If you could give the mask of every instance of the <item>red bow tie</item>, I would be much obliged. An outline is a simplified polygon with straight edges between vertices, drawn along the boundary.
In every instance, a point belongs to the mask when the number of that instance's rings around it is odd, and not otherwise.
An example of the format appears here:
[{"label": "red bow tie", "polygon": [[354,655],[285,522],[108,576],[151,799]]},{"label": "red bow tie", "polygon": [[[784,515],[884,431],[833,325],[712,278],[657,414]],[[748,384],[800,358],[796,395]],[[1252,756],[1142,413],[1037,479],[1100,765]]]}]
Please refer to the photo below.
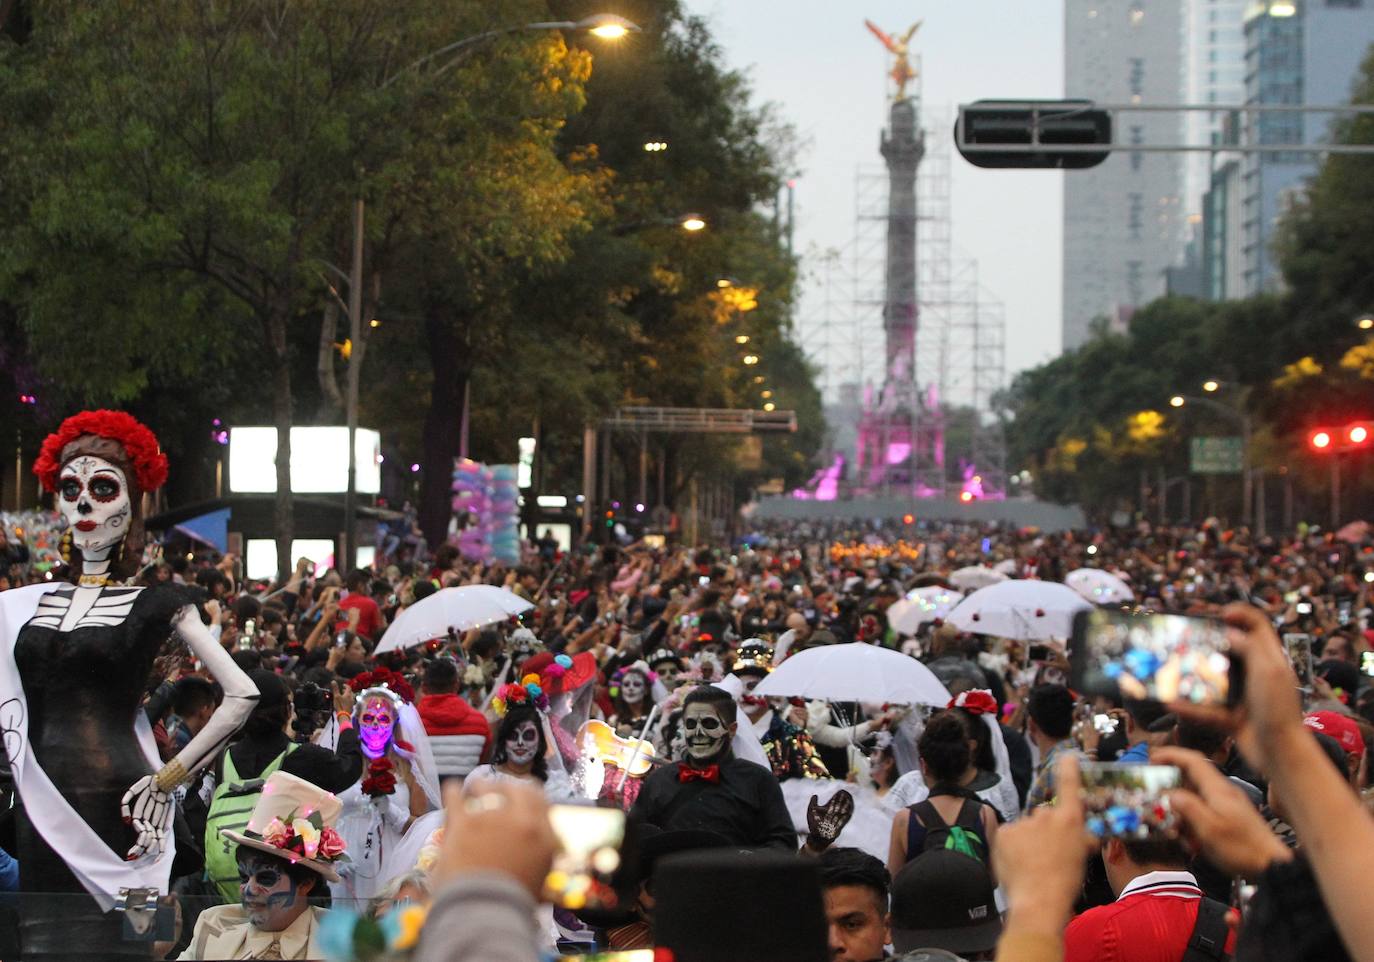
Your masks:
[{"label": "red bow tie", "polygon": [[698,780],[716,784],[720,783],[720,766],[716,763],[701,769],[696,769],[684,763],[679,763],[678,770],[678,779],[680,783],[685,783]]}]

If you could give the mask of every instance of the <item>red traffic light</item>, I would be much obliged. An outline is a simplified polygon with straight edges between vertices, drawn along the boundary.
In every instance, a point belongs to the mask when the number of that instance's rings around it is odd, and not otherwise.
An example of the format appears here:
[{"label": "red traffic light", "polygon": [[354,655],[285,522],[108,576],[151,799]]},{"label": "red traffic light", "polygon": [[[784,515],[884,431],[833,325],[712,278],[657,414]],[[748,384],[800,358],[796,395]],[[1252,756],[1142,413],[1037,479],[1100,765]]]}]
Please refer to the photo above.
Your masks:
[{"label": "red traffic light", "polygon": [[1332,433],[1327,429],[1319,429],[1310,433],[1309,438],[1309,444],[1314,450],[1321,451],[1326,451],[1330,449],[1332,444]]},{"label": "red traffic light", "polygon": [[1356,422],[1345,426],[1345,438],[1348,445],[1352,447],[1364,447],[1374,441],[1374,423],[1368,422]]}]

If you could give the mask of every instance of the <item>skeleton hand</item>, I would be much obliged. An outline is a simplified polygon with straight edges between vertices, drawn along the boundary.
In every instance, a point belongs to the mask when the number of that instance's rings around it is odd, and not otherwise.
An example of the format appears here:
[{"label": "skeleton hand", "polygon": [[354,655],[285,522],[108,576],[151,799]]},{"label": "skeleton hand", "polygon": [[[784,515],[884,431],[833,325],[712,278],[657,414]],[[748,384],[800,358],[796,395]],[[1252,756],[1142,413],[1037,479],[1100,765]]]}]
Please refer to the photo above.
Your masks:
[{"label": "skeleton hand", "polygon": [[161,852],[171,819],[172,812],[170,795],[157,786],[154,775],[150,774],[142,777],[131,786],[122,799],[121,812],[126,824],[131,824],[137,834],[137,841],[124,857],[131,862],[148,854],[155,856]]},{"label": "skeleton hand", "polygon": [[807,819],[809,834],[808,845],[815,850],[823,850],[831,845],[839,836],[852,817],[854,809],[854,798],[847,790],[838,790],[824,806],[819,804],[817,795],[811,796],[807,811]]}]

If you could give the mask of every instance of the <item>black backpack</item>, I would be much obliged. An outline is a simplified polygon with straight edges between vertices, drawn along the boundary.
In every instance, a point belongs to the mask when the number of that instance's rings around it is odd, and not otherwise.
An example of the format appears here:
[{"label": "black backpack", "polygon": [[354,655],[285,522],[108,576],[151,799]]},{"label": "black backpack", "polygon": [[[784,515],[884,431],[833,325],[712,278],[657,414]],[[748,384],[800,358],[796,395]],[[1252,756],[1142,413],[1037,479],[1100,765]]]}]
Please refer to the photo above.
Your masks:
[{"label": "black backpack", "polygon": [[941,849],[958,851],[985,864],[989,861],[988,842],[983,836],[982,808],[986,803],[980,799],[965,797],[953,824],[946,823],[929,798],[910,807],[910,811],[925,829],[925,837],[918,852],[907,851],[909,860],[924,852]]},{"label": "black backpack", "polygon": [[1181,962],[1219,962],[1230,957],[1224,951],[1229,928],[1225,921],[1230,908],[1225,904],[1204,896],[1200,901],[1195,925]]}]

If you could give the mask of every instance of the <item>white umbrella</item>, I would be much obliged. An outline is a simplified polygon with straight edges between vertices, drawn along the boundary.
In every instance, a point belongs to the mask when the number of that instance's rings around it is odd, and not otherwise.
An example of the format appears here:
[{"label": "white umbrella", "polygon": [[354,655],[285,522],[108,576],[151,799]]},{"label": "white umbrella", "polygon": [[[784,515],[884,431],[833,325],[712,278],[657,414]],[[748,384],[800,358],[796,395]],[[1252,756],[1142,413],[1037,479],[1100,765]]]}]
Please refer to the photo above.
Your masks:
[{"label": "white umbrella", "polygon": [[900,634],[914,635],[922,624],[938,619],[945,619],[962,598],[962,593],[936,585],[912,589],[905,598],[892,604],[886,612],[889,625]]},{"label": "white umbrella", "polygon": [[1008,580],[1007,575],[986,566],[968,566],[952,572],[948,579],[951,585],[963,591],[973,591]]},{"label": "white umbrella", "polygon": [[1070,588],[1061,583],[1031,580],[1012,580],[983,588],[970,594],[951,613],[947,621],[962,631],[1025,640],[1067,639],[1071,636],[1073,617],[1077,611],[1091,609],[1091,605]]},{"label": "white umbrella", "polygon": [[502,621],[531,609],[534,605],[507,590],[489,585],[475,585],[445,588],[405,609],[384,633],[375,654],[404,649],[446,635],[450,628],[462,631]]},{"label": "white umbrella", "polygon": [[1098,605],[1126,604],[1134,601],[1134,593],[1124,580],[1113,573],[1098,568],[1079,568],[1069,573],[1065,580],[1065,584],[1091,603]]},{"label": "white umbrella", "polygon": [[860,643],[845,643],[811,648],[793,655],[762,680],[753,693],[762,696],[800,697],[833,701],[857,701],[894,704],[920,704],[946,706],[950,698],[948,691],[925,665],[913,658],[882,647]]}]

